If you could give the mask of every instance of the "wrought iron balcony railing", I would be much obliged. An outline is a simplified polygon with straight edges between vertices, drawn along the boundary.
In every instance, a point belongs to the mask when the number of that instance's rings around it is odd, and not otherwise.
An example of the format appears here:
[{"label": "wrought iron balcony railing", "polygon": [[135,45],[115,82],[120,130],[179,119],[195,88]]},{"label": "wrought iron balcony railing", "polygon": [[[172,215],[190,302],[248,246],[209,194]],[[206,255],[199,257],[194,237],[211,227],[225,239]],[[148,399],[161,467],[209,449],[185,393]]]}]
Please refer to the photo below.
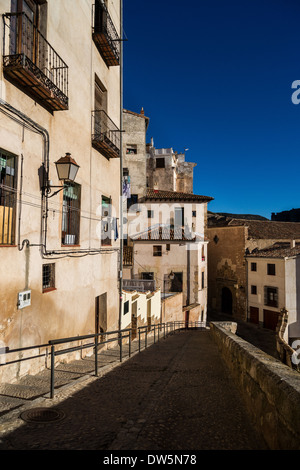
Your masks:
[{"label": "wrought iron balcony railing", "polygon": [[51,111],[65,110],[68,109],[68,68],[66,64],[56,52],[46,39],[26,15],[25,13],[8,13],[3,15],[4,30],[3,47],[3,68],[5,77],[46,108]]},{"label": "wrought iron balcony railing", "polygon": [[105,62],[109,66],[116,66],[120,64],[120,39],[118,34],[113,23],[109,14],[106,6],[102,0],[97,0],[93,6],[93,31],[92,36],[96,46],[98,50],[102,56]]},{"label": "wrought iron balcony railing", "polygon": [[118,128],[108,116],[104,110],[96,110],[92,112],[92,143],[93,147],[99,151],[107,158],[120,158],[120,131]]}]

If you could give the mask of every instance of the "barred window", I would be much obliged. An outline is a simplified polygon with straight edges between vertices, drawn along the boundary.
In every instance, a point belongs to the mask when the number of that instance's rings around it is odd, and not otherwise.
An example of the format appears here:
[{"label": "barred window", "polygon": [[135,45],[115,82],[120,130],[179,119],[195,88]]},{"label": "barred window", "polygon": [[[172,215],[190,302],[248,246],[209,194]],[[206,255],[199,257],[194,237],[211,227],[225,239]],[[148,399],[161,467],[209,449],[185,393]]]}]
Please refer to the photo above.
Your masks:
[{"label": "barred window", "polygon": [[1,149],[0,150],[0,245],[15,245],[15,221],[17,197],[17,156],[8,153]]},{"label": "barred window", "polygon": [[43,265],[42,278],[42,286],[43,292],[55,289],[55,263],[50,263],[52,264],[45,264]]},{"label": "barred window", "polygon": [[80,218],[81,196],[81,185],[74,183],[65,183],[65,188],[63,192],[63,199],[62,222],[62,245],[79,245],[80,239]]},{"label": "barred window", "polygon": [[112,203],[111,198],[108,198],[104,196],[102,196],[102,218],[101,225],[102,229],[101,236],[101,242],[105,247],[105,245],[110,246],[112,243],[112,236],[113,236],[112,232],[113,228],[112,223],[113,223],[112,214]]}]

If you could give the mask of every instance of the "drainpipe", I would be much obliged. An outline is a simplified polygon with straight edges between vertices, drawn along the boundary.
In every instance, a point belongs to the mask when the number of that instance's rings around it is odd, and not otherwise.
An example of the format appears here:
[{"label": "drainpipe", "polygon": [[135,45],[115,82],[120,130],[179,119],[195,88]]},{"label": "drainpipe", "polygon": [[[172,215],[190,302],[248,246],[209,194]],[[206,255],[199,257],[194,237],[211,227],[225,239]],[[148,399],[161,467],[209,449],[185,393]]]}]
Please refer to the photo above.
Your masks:
[{"label": "drainpipe", "polygon": [[187,303],[187,307],[190,303],[190,248],[189,244],[186,245],[187,249]]},{"label": "drainpipe", "polygon": [[121,330],[122,324],[122,300],[123,278],[123,190],[122,192],[123,184],[123,0],[120,0],[120,214],[119,218],[120,244],[119,274],[119,330]]}]

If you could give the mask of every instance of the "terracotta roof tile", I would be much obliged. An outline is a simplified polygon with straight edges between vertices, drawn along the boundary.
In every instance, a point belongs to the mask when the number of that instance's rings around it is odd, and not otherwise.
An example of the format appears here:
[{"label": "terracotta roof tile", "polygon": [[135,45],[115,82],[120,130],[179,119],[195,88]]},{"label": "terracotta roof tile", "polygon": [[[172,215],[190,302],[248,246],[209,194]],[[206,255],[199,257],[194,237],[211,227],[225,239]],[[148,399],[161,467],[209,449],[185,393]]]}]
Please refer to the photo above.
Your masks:
[{"label": "terracotta roof tile", "polygon": [[300,244],[298,243],[295,247],[291,247],[290,243],[276,243],[270,247],[262,249],[256,249],[247,255],[247,257],[252,257],[273,258],[280,258],[291,257],[300,255]]},{"label": "terracotta roof tile", "polygon": [[194,193],[186,193],[173,191],[157,190],[152,188],[148,188],[146,192],[145,200],[162,200],[189,201],[204,202],[208,202],[214,199],[214,198],[206,196],[193,194]]}]

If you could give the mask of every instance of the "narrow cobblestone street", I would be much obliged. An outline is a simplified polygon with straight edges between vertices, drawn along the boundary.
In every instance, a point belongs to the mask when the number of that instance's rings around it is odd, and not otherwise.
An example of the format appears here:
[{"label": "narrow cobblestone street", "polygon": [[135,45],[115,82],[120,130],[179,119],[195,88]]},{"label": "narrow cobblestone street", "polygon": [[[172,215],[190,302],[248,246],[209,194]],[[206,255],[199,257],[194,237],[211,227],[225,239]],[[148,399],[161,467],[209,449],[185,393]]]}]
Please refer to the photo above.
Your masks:
[{"label": "narrow cobblestone street", "polygon": [[237,390],[208,331],[190,330],[179,332],[160,341],[132,357],[100,378],[91,377],[83,382],[75,382],[73,386],[56,392],[54,400],[42,398],[36,406],[53,407],[61,412],[61,419],[53,422],[43,423],[26,422],[20,418],[19,410],[0,419],[2,433],[0,450],[215,450],[250,450],[265,449],[264,444],[252,426]]}]

